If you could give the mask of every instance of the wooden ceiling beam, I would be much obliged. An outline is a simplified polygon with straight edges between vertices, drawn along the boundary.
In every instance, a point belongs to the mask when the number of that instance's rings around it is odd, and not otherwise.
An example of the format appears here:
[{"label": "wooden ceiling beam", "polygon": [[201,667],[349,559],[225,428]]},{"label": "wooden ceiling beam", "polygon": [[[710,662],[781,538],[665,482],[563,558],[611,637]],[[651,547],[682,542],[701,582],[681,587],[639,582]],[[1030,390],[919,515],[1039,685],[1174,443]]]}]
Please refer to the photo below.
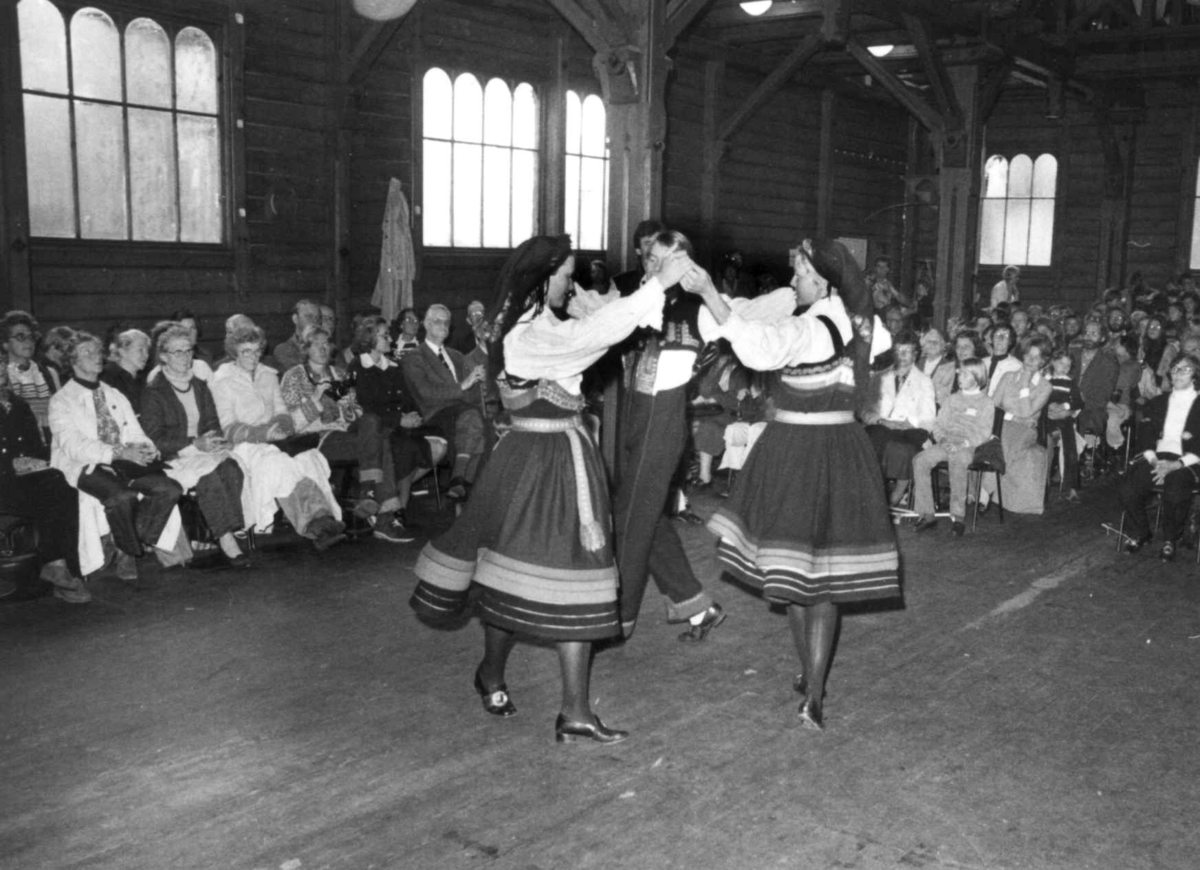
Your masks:
[{"label": "wooden ceiling beam", "polygon": [[868,73],[872,75],[887,92],[906,109],[928,130],[937,134],[944,133],[947,127],[946,120],[897,77],[866,49],[852,38],[846,42],[845,49]]},{"label": "wooden ceiling beam", "polygon": [[928,23],[925,19],[907,13],[903,16],[905,25],[916,49],[923,66],[937,105],[944,117],[955,120],[954,126],[960,125],[963,114]]},{"label": "wooden ceiling beam", "polygon": [[812,33],[797,46],[780,65],[776,67],[727,120],[718,128],[717,137],[718,141],[725,141],[777,91],[788,81],[823,48],[823,41],[819,33]]},{"label": "wooden ceiling beam", "polygon": [[667,7],[666,16],[666,43],[671,46],[676,43],[682,33],[710,4],[713,0],[670,0]]},{"label": "wooden ceiling beam", "polygon": [[605,53],[616,47],[626,44],[629,40],[626,31],[600,8],[587,0],[548,0],[549,4],[573,27],[596,53]]},{"label": "wooden ceiling beam", "polygon": [[341,84],[355,86],[364,80],[380,55],[387,47],[407,17],[384,22],[372,22],[365,31],[347,57],[341,68]]}]

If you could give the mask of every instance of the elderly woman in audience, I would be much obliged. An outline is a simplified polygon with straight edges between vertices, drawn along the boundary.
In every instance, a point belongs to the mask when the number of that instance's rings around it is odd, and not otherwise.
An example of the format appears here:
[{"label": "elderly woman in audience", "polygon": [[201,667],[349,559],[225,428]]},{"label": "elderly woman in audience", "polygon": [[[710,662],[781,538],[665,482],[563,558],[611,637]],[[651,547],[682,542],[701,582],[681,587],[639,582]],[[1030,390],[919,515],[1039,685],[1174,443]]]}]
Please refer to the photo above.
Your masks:
[{"label": "elderly woman in audience", "polygon": [[75,330],[69,326],[61,325],[48,330],[42,340],[42,352],[39,360],[50,375],[53,381],[53,391],[57,391],[71,376],[70,368],[66,362],[65,356],[66,348]]},{"label": "elderly woman in audience", "polygon": [[211,355],[199,344],[201,337],[200,321],[190,308],[183,308],[174,310],[168,318],[170,322],[180,323],[190,331],[193,348],[193,357],[192,362],[193,374],[206,382],[210,381],[213,372],[212,367],[213,360]]},{"label": "elderly woman in audience", "polygon": [[381,452],[372,458],[373,474],[365,479],[368,496],[377,500],[380,518],[376,520],[375,535],[391,542],[405,542],[413,539],[407,529],[406,509],[414,481],[444,457],[448,444],[433,430],[425,428],[400,367],[391,356],[392,341],[387,319],[373,315],[362,320],[352,342],[355,357],[351,365],[351,375],[356,384],[358,400],[365,412],[359,426],[379,448]]},{"label": "elderly woman in audience", "polygon": [[936,401],[939,407],[950,394],[953,387],[955,375],[955,361],[946,357],[946,341],[937,328],[932,327],[920,336],[920,356],[918,365],[922,373],[929,377],[933,384]]},{"label": "elderly woman in audience", "polygon": [[235,328],[225,341],[225,350],[232,360],[218,367],[210,384],[225,438],[234,446],[234,453],[248,481],[243,490],[243,512],[249,525],[265,530],[273,524],[276,500],[295,529],[313,542],[320,552],[345,538],[339,507],[329,486],[330,465],[318,449],[304,449],[293,458],[271,442],[285,444],[295,427],[279,389],[276,371],[260,363],[266,343],[264,333],[256,326]]},{"label": "elderly woman in audience", "polygon": [[1052,346],[1042,335],[1026,336],[1020,346],[1021,368],[1002,377],[993,397],[996,406],[1003,414],[1001,441],[1005,463],[1003,508],[1018,513],[1042,514],[1044,508],[1047,461],[1045,448],[1038,443],[1037,433],[1040,416],[1050,397],[1051,384],[1046,372]]},{"label": "elderly woman in audience", "polygon": [[914,531],[924,532],[936,526],[932,471],[939,463],[946,461],[949,473],[951,530],[957,536],[964,534],[966,505],[968,468],[973,461],[975,449],[993,435],[994,404],[986,392],[987,368],[981,361],[973,358],[960,361],[958,383],[959,387],[939,410],[931,432],[932,443],[913,458],[914,509],[919,516]]},{"label": "elderly woman in audience", "polygon": [[906,329],[893,337],[893,366],[878,375],[878,403],[863,415],[867,434],[881,463],[885,480],[893,481],[891,503],[896,506],[904,499],[913,475],[912,460],[928,439],[937,414],[934,384],[915,364],[918,342],[916,334]]},{"label": "elderly woman in audience", "polygon": [[142,426],[168,464],[165,472],[185,490],[194,490],[203,516],[223,553],[234,567],[249,567],[250,559],[239,547],[235,533],[244,527],[241,499],[244,477],[238,464],[229,453],[229,445],[222,433],[216,407],[207,384],[195,374],[192,364],[193,344],[192,330],[176,322],[161,332],[156,340],[156,353],[160,367],[160,374],[146,386],[142,396]]},{"label": "elderly woman in audience", "polygon": [[40,577],[52,584],[55,597],[70,603],[85,603],[92,598],[78,574],[78,496],[60,471],[49,466],[50,452],[42,437],[41,428],[27,402],[11,392],[8,381],[7,354],[0,348],[0,514],[32,520],[37,534],[37,551],[42,563]]},{"label": "elderly woman in audience", "polygon": [[183,491],[179,485],[164,474],[158,450],[143,430],[131,406],[122,393],[99,380],[105,361],[101,339],[82,331],[76,333],[67,349],[67,357],[75,376],[49,402],[49,418],[52,435],[51,464],[63,472],[68,482],[89,498],[80,497],[80,569],[87,574],[100,569],[107,560],[101,540],[106,525],[117,551],[117,578],[138,584],[136,560],[148,545],[170,554],[176,549],[181,524],[175,506]]},{"label": "elderly woman in audience", "polygon": [[135,412],[140,418],[143,389],[145,385],[144,371],[150,355],[150,336],[138,329],[129,329],[119,333],[109,350],[109,358],[101,374],[101,381],[120,391],[129,402]]},{"label": "elderly woman in audience", "polygon": [[37,321],[27,312],[14,310],[8,312],[0,323],[0,344],[8,355],[8,378],[10,392],[24,399],[32,409],[40,426],[47,427],[49,399],[56,390],[56,382],[48,368],[35,360],[35,354],[40,337]]}]

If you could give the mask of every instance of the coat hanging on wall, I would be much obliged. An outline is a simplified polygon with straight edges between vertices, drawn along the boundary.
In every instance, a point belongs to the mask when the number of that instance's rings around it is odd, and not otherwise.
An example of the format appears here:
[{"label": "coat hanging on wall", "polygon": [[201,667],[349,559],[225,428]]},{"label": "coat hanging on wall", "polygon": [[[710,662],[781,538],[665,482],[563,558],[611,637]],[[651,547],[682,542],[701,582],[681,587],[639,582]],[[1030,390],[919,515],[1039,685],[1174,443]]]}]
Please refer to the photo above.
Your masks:
[{"label": "coat hanging on wall", "polygon": [[403,16],[415,5],[416,0],[353,0],[353,7],[359,15],[373,20],[380,21],[394,20]]},{"label": "coat hanging on wall", "polygon": [[409,206],[398,179],[391,178],[382,227],[382,239],[380,269],[371,304],[381,309],[382,315],[390,321],[394,319],[402,309],[413,306],[413,281],[416,269],[415,255],[411,238],[411,227]]}]

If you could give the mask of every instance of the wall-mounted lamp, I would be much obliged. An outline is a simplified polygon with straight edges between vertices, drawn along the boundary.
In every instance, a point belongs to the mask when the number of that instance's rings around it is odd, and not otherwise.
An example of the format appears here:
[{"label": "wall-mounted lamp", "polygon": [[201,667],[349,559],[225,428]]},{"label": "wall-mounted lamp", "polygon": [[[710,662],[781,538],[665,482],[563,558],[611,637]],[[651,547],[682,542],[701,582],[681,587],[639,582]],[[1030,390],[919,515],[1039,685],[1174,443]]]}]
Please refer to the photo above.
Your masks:
[{"label": "wall-mounted lamp", "polygon": [[760,16],[769,10],[773,4],[773,0],[746,0],[746,2],[741,2],[740,5],[743,11],[752,16]]}]

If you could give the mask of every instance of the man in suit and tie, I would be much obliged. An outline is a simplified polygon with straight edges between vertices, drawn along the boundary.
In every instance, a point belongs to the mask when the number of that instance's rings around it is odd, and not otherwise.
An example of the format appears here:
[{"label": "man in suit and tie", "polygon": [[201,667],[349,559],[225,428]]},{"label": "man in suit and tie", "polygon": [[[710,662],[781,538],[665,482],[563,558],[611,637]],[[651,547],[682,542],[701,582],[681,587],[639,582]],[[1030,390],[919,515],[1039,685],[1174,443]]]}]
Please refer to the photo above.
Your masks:
[{"label": "man in suit and tie", "polygon": [[402,370],[426,426],[436,429],[450,444],[455,458],[450,487],[446,493],[452,498],[463,499],[474,480],[484,449],[484,425],[479,407],[468,402],[466,395],[471,388],[485,379],[485,366],[477,365],[469,369],[463,354],[444,345],[450,332],[451,314],[446,305],[434,304],[429,307],[425,316],[425,339],[416,350],[401,356]]}]

